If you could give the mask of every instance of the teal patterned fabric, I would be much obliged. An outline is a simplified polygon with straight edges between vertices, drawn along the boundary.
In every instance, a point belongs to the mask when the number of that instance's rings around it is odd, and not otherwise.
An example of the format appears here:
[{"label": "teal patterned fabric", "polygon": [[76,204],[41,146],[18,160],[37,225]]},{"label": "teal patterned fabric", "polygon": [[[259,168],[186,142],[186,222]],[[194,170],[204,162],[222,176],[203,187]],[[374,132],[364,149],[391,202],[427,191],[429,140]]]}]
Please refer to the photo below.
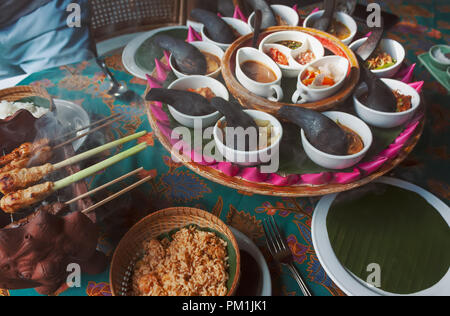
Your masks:
[{"label": "teal patterned fabric", "polygon": [[[116,112],[126,114],[126,119],[115,124],[108,133],[108,138],[117,138],[137,131],[146,130],[150,133],[138,141],[150,144],[149,149],[135,157],[127,160],[88,180],[89,187],[94,188],[141,165],[146,169],[138,177],[144,177],[150,174],[155,176],[155,181],[140,190],[151,200],[151,205],[143,207],[145,216],[148,212],[172,206],[188,206],[201,208],[210,211],[251,238],[259,245],[269,264],[271,271],[274,295],[301,295],[300,289],[288,271],[275,264],[269,255],[264,243],[262,221],[269,216],[274,216],[287,237],[294,254],[296,266],[307,282],[314,295],[333,296],[343,295],[342,291],[332,282],[321,266],[313,247],[311,237],[311,218],[318,199],[298,198],[278,198],[248,194],[227,188],[202,178],[178,163],[172,161],[169,154],[154,136],[144,112],[117,102],[106,94],[109,84],[96,64],[90,60],[82,63],[35,73],[20,84],[44,86],[52,95],[79,103],[93,116],[106,116]],[[448,143],[450,110],[448,106],[450,100],[444,89],[418,64],[415,74],[415,80],[425,80],[423,94],[427,107],[427,127],[419,145],[407,160],[390,175],[409,181],[423,187],[449,203],[450,199],[449,185],[450,181]],[[417,62],[417,55],[426,51],[435,44],[448,43],[450,26],[449,21],[450,4],[446,1],[421,0],[412,2],[400,1],[385,1],[385,8],[406,18],[388,35],[404,44],[408,52],[408,64]],[[82,288],[63,290],[59,295],[73,296],[77,295],[104,296],[110,295],[108,271],[101,275],[95,276],[83,275]],[[121,50],[107,55],[106,60],[119,80],[127,82],[128,86],[140,94],[144,94],[146,82],[135,78],[126,72],[121,62]],[[100,240],[100,246],[110,257],[121,234],[116,236],[103,234]],[[34,290],[4,291],[3,295],[38,295]],[[139,219],[134,217],[129,226]],[[127,149],[130,145],[117,150]]]}]

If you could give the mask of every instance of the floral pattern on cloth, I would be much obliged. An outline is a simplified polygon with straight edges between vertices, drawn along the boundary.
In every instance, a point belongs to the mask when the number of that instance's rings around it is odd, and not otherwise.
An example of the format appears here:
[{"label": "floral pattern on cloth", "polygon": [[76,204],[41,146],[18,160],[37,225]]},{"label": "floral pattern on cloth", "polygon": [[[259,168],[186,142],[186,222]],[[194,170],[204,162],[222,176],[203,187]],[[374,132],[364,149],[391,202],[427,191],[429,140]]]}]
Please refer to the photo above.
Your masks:
[{"label": "floral pattern on cloth", "polygon": [[[344,294],[332,281],[322,267],[314,250],[311,238],[311,219],[318,198],[282,198],[262,196],[230,189],[202,178],[172,159],[169,154],[155,138],[143,109],[138,104],[124,105],[107,94],[110,85],[94,61],[56,68],[34,74],[21,83],[45,87],[53,95],[61,99],[76,100],[94,117],[102,117],[117,113],[126,114],[127,119],[116,123],[104,136],[110,139],[122,137],[145,129],[150,133],[139,140],[151,145],[146,151],[88,179],[88,184],[91,189],[110,181],[127,171],[134,170],[137,164],[143,166],[145,170],[139,176],[154,175],[154,179],[150,184],[142,187],[139,191],[150,200],[148,207],[141,209],[139,214],[131,216],[113,213],[104,215],[100,225],[103,231],[98,247],[111,258],[115,246],[130,226],[153,211],[172,206],[187,206],[201,208],[209,211],[247,235],[259,246],[269,265],[273,282],[273,295],[300,296],[301,291],[287,269],[282,268],[274,262],[265,246],[262,221],[269,216],[274,217],[287,238],[294,255],[296,266],[307,282],[314,295],[331,295],[340,296]],[[384,9],[407,17],[387,35],[403,44],[408,52],[407,60],[410,65],[416,63],[415,80],[425,80],[422,90],[427,107],[427,124],[423,137],[414,151],[390,176],[406,180],[423,187],[449,203],[450,199],[448,163],[449,155],[448,143],[450,110],[447,106],[450,102],[448,94],[417,61],[417,55],[428,50],[431,46],[449,42],[450,27],[449,18],[450,6],[445,2],[425,0],[410,2],[396,0],[383,2]],[[80,288],[70,288],[59,295],[66,296],[110,296],[109,271],[97,276],[82,275],[82,284]],[[119,80],[127,82],[128,86],[140,94],[144,94],[146,81],[135,78],[126,72],[121,61],[121,50],[107,55],[106,62]],[[34,290],[0,291],[0,295],[38,295]],[[114,225],[113,233],[104,228],[108,225]],[[130,148],[126,144],[114,152]]]}]

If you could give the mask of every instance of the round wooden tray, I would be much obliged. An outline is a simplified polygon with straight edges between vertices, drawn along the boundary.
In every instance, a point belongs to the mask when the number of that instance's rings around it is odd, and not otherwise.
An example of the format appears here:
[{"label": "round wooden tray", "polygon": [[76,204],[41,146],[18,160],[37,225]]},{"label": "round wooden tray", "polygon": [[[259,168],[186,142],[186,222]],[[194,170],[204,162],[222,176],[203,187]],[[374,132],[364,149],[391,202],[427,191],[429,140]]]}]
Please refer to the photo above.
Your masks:
[{"label": "round wooden tray", "polygon": [[[147,102],[147,112],[149,121],[156,136],[164,147],[183,164],[197,174],[214,182],[234,189],[261,195],[285,197],[309,197],[322,196],[330,194],[343,192],[363,186],[387,174],[404,161],[407,156],[411,153],[419,141],[424,129],[425,123],[425,116],[423,116],[418,127],[415,130],[396,158],[387,162],[376,172],[355,182],[348,184],[328,184],[320,186],[303,185],[285,186],[277,186],[265,183],[259,183],[248,181],[239,177],[231,177],[210,166],[206,166],[193,162],[191,157],[186,156],[173,149],[170,139],[167,138],[158,126],[158,121],[151,110],[151,105]],[[419,111],[424,114],[426,109],[423,102]]]},{"label": "round wooden tray", "polygon": [[[337,38],[327,33],[310,28],[283,26],[278,26],[269,28],[261,33],[259,40],[260,41],[269,35],[276,32],[283,31],[300,31],[313,36],[319,40],[324,47],[336,55],[344,57],[349,60],[351,69],[348,77],[345,82],[345,84],[339,92],[331,97],[317,102],[302,104],[295,104],[297,106],[318,111],[327,111],[341,104],[351,96],[359,81],[360,77],[360,67],[355,55],[352,50]],[[253,33],[240,38],[230,46],[226,52],[222,62],[222,74],[228,88],[231,93],[244,107],[252,109],[259,110],[275,115],[280,108],[286,105],[294,105],[289,103],[273,102],[254,94],[242,86],[237,79],[235,75],[236,61],[236,53],[241,47],[251,46]]]}]

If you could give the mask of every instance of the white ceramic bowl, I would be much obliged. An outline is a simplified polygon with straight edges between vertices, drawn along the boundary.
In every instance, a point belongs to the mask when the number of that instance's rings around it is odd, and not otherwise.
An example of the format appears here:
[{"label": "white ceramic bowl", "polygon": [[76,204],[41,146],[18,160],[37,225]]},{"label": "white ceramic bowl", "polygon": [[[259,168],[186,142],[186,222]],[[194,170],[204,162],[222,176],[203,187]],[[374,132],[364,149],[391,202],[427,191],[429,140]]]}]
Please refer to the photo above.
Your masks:
[{"label": "white ceramic bowl", "polygon": [[[224,55],[224,51],[221,48],[216,45],[211,43],[205,42],[195,41],[197,42],[192,42],[190,43],[201,51],[217,56],[220,59],[221,63]],[[169,60],[170,66],[177,78],[183,78],[191,76],[181,72],[177,69],[175,65],[175,61],[172,55],[171,55]],[[219,77],[220,73],[221,73],[222,67],[218,67],[220,68],[214,72],[205,76],[215,78]]]},{"label": "white ceramic bowl", "polygon": [[[344,84],[348,74],[349,68],[349,61],[345,58],[338,56],[326,56],[306,66],[303,71],[299,74],[298,79],[297,88],[296,92],[292,95],[292,102],[295,104],[301,104],[309,102],[314,102],[322,100],[331,96],[341,89]],[[336,65],[337,69],[340,73],[337,75],[341,76],[335,85],[327,88],[319,89],[312,88],[304,85],[301,79],[310,66],[316,68],[331,63]]]},{"label": "white ceramic bowl", "polygon": [[260,51],[265,52],[272,45],[288,57],[290,66],[278,65],[282,72],[284,77],[289,78],[294,78],[298,76],[300,72],[307,66],[299,64],[294,58],[298,56],[299,50],[292,50],[284,46],[275,43],[286,40],[297,41],[303,43],[302,47],[299,49],[310,49],[316,57],[314,61],[324,57],[325,51],[324,47],[318,39],[306,33],[295,31],[283,31],[281,32],[277,32],[266,37],[261,43],[259,49]]},{"label": "white ceramic bowl", "polygon": [[412,96],[412,108],[408,111],[397,113],[399,112],[393,113],[383,112],[374,110],[364,105],[359,101],[359,97],[363,95],[367,90],[367,86],[364,84],[358,87],[353,97],[355,109],[359,117],[369,124],[376,127],[383,128],[392,128],[400,126],[412,119],[420,104],[420,96],[415,89],[400,81],[389,79],[380,79],[384,82],[393,90],[399,90],[404,95],[408,95]]},{"label": "white ceramic bowl", "polygon": [[[270,57],[256,49],[251,47],[245,47],[238,50],[236,58],[236,76],[241,85],[256,95],[263,97],[275,102],[281,101],[284,97],[284,93],[282,87],[281,88],[282,72],[278,66]],[[272,70],[275,74],[277,78],[275,81],[268,83],[263,83],[253,80],[246,75],[240,66],[247,61],[255,61],[263,64]]]},{"label": "white ceramic bowl", "polygon": [[[383,39],[380,43],[380,48],[387,53],[393,57],[393,59],[397,61],[395,65],[381,70],[373,70],[371,71],[380,78],[390,78],[394,76],[398,72],[406,57],[406,53],[404,47],[398,42],[394,40],[390,39]],[[360,46],[367,41],[367,37],[362,39],[358,40],[353,43],[349,46],[355,53]]]},{"label": "white ceramic bowl", "polygon": [[270,121],[278,137],[278,139],[269,147],[262,150],[252,151],[239,151],[225,145],[222,140],[221,134],[223,136],[218,124],[226,119],[224,118],[217,122],[214,129],[214,137],[217,148],[224,158],[228,161],[232,163],[244,166],[253,166],[269,162],[273,159],[279,159],[279,151],[280,145],[283,135],[283,129],[281,123],[273,116],[264,112],[253,110],[245,110],[245,112],[255,119]]},{"label": "white ceramic bowl", "polygon": [[342,156],[331,155],[321,151],[311,145],[302,129],[301,133],[303,147],[308,157],[316,164],[325,168],[335,170],[340,170],[349,168],[360,162],[366,155],[373,143],[373,135],[370,128],[360,119],[355,116],[342,112],[325,112],[324,115],[335,121],[337,121],[341,124],[355,131],[362,139],[364,143],[364,149],[360,152],[354,155]]},{"label": "white ceramic bowl", "polygon": [[[357,25],[355,20],[349,15],[343,12],[337,12],[335,16],[336,20],[342,23],[347,26],[350,30],[351,31],[351,35],[342,41],[344,44],[349,45],[353,40],[357,33]],[[306,18],[303,25],[305,27],[312,27],[312,26],[316,20],[322,16],[324,12],[325,11],[321,10],[314,13],[313,13]]]},{"label": "white ceramic bowl", "polygon": [[[242,36],[247,35],[253,32],[251,28],[248,25],[248,24],[238,19],[226,17],[224,17],[223,20],[234,29]],[[204,25],[202,25],[201,29],[201,33],[203,40],[203,41],[214,44],[219,47],[224,51],[226,51],[231,45],[232,44],[227,44],[216,42],[209,38],[206,34]]]},{"label": "white ceramic bowl", "polygon": [[[180,90],[196,89],[208,87],[212,90],[217,97],[220,97],[228,101],[229,99],[229,92],[223,84],[217,80],[210,77],[202,76],[191,76],[176,80],[167,88],[171,89]],[[222,115],[218,112],[203,116],[193,116],[187,115],[178,111],[168,104],[169,111],[175,120],[182,125],[191,128],[200,127],[200,122],[202,129],[214,125],[219,120]]]},{"label": "white ceramic bowl", "polygon": [[[285,21],[286,21],[289,26],[298,26],[300,19],[298,13],[292,8],[288,6],[282,5],[271,5],[271,7],[274,13],[279,16]],[[249,28],[250,26],[252,33],[254,30],[254,20],[255,12],[253,12],[249,17],[248,22]]]}]

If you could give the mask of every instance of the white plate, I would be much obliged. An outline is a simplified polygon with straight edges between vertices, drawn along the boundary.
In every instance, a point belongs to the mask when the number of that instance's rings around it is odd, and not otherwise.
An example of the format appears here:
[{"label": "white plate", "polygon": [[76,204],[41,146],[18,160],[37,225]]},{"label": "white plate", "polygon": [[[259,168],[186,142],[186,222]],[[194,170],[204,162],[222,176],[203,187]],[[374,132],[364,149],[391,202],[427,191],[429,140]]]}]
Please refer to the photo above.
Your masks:
[{"label": "white plate", "polygon": [[[53,99],[57,110],[57,118],[63,127],[68,131],[73,130],[77,130],[82,127],[90,125],[90,119],[88,113],[80,106],[72,102],[64,100],[58,99]],[[76,153],[88,137],[86,136],[72,143]],[[81,135],[89,131],[89,129],[86,129],[77,133],[77,135]]]},{"label": "white plate", "polygon": [[173,26],[169,27],[161,28],[147,32],[137,37],[127,44],[123,51],[122,56],[122,61],[125,68],[128,72],[137,77],[142,79],[146,79],[146,75],[149,71],[142,69],[136,64],[135,60],[135,56],[137,51],[146,40],[151,37],[160,32],[165,31],[176,29],[188,29],[184,26]]},{"label": "white plate", "polygon": [[245,251],[251,255],[257,263],[260,269],[261,273],[263,279],[261,293],[257,296],[267,297],[272,296],[272,285],[270,272],[266,261],[263,255],[257,246],[244,234],[234,228],[229,226],[237,241],[238,245],[240,249]]},{"label": "white plate", "polygon": [[[312,224],[312,236],[314,247],[320,262],[328,275],[343,292],[350,296],[397,296],[397,294],[390,293],[371,287],[366,283],[358,278],[346,269],[339,261],[334,252],[329,239],[326,222],[329,209],[338,194],[323,197],[315,209]],[[413,184],[400,180],[392,178],[384,177],[373,182],[378,183],[387,184],[417,193],[421,196],[437,210],[450,226],[450,208],[435,196],[427,191]],[[410,296],[446,296],[450,294],[450,269],[441,281],[429,289],[416,293]]]}]

